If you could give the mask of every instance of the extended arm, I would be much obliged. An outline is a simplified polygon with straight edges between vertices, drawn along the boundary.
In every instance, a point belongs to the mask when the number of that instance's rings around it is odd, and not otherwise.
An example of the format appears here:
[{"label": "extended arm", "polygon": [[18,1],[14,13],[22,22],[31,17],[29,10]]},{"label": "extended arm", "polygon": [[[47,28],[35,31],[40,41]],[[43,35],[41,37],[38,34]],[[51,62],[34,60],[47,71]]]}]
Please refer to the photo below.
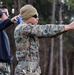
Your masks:
[{"label": "extended arm", "polygon": [[37,26],[33,25],[28,25],[24,26],[26,25],[21,25],[21,29],[20,33],[25,33],[27,35],[31,35],[29,36],[34,35],[40,37],[50,37],[62,32],[65,31],[65,26],[63,25],[56,25],[52,24],[48,24],[46,25],[35,25]]},{"label": "extended arm", "polygon": [[[32,25],[32,24],[27,25],[27,24],[23,24],[23,25],[19,26],[19,31],[21,35],[23,36],[24,34],[29,36],[34,36],[34,35],[39,37],[50,37],[55,35],[58,35],[66,31],[74,29],[74,22],[71,23],[67,25],[55,25],[55,24],[47,24],[47,25]],[[18,28],[17,28],[18,29]],[[22,34],[21,33],[22,33]],[[23,35],[22,34],[23,34]]]}]

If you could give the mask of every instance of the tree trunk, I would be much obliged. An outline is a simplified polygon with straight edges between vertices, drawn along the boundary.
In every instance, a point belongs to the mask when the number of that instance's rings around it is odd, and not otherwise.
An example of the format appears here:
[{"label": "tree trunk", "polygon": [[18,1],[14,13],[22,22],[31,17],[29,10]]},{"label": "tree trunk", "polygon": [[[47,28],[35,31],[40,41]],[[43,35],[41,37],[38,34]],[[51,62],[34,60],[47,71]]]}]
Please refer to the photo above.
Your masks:
[{"label": "tree trunk", "polygon": [[29,5],[30,4],[33,4],[33,0],[28,0]]},{"label": "tree trunk", "polygon": [[21,7],[21,3],[20,5],[21,1],[22,0],[14,0],[14,6],[16,6],[15,9],[15,15],[18,15]]},{"label": "tree trunk", "polygon": [[66,57],[66,75],[69,75],[69,67],[67,55]]},{"label": "tree trunk", "polygon": [[60,75],[63,75],[63,47],[62,40],[62,36],[61,34],[59,40],[60,38]]},{"label": "tree trunk", "polygon": [[[60,75],[63,75],[63,40],[62,39],[63,35],[61,34],[59,38],[60,46]],[[59,23],[62,24],[62,7],[61,0],[59,0]]]},{"label": "tree trunk", "polygon": [[55,61],[56,65],[56,75],[59,75],[59,71],[58,66],[59,66],[58,61],[58,51],[56,51],[56,63]]},{"label": "tree trunk", "polygon": [[[53,56],[54,44],[54,38],[52,38],[51,41],[51,48],[50,59],[50,63],[49,68],[48,75],[52,75],[53,71]],[[54,23],[55,19],[55,0],[52,0],[53,3],[52,8],[52,25]]]}]

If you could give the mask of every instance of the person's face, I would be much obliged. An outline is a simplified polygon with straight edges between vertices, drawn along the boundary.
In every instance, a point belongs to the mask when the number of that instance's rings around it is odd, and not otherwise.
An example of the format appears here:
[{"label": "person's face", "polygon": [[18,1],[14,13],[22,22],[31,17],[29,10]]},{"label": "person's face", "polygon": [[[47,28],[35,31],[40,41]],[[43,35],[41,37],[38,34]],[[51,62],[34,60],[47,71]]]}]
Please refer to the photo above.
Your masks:
[{"label": "person's face", "polygon": [[9,16],[9,14],[8,9],[4,8],[6,9],[2,9],[3,14],[2,17],[3,20],[8,18]]},{"label": "person's face", "polygon": [[36,15],[32,16],[29,20],[28,18],[27,23],[31,23],[35,25],[37,25],[38,21],[39,20],[38,15]]},{"label": "person's face", "polygon": [[32,21],[35,26],[37,24],[39,19],[38,15],[36,15],[32,16],[33,21],[32,19]]}]

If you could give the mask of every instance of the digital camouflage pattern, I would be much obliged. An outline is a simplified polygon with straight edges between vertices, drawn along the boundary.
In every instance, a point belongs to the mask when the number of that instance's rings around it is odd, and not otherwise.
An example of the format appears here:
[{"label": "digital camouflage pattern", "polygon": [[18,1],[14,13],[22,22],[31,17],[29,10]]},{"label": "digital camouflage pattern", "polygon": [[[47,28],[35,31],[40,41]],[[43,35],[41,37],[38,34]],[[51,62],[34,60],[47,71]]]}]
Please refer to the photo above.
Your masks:
[{"label": "digital camouflage pattern", "polygon": [[10,65],[7,63],[0,63],[0,75],[10,75]]},{"label": "digital camouflage pattern", "polygon": [[43,25],[32,25],[31,23],[29,24],[24,23],[19,25],[15,28],[14,35],[15,41],[17,49],[16,53],[17,61],[18,59],[18,64],[15,70],[15,75],[40,75],[41,71],[39,65],[39,58],[40,60],[39,55],[39,39],[37,38],[42,37],[50,37],[59,33],[63,32],[64,30],[64,25],[55,25],[51,24]]}]

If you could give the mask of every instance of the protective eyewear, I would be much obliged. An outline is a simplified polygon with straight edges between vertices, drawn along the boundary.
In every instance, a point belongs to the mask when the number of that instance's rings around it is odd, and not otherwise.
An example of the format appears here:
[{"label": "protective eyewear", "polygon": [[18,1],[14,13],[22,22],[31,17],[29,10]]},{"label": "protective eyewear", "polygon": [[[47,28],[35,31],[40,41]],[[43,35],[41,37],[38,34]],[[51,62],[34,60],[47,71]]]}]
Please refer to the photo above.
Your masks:
[{"label": "protective eyewear", "polygon": [[2,12],[5,13],[8,17],[9,15],[9,13],[7,12]]},{"label": "protective eyewear", "polygon": [[31,17],[38,18],[38,15],[35,15]]}]

